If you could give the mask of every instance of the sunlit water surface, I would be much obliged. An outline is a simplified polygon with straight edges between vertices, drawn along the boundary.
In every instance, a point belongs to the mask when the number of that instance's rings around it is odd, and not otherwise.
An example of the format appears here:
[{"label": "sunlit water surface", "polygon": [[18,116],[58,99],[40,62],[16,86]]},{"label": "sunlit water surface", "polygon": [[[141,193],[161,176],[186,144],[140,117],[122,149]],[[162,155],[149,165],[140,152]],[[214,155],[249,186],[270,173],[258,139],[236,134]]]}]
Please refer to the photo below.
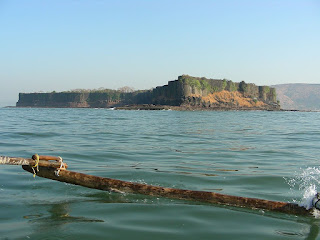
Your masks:
[{"label": "sunlit water surface", "polygon": [[[136,182],[168,187],[219,192],[225,194],[307,204],[306,200],[320,188],[320,128],[320,113],[304,112],[244,112],[228,111],[224,112],[150,111],[114,111],[106,109],[14,109],[2,108],[0,122],[0,155],[23,157],[30,157],[35,153],[60,156],[68,163],[70,170],[101,176]],[[243,208],[225,207],[186,201],[182,201],[131,194],[111,193],[53,181],[36,177],[22,170],[20,166],[10,166],[0,165],[0,239],[184,239],[320,239],[319,233],[320,219],[313,217],[297,216]]]}]

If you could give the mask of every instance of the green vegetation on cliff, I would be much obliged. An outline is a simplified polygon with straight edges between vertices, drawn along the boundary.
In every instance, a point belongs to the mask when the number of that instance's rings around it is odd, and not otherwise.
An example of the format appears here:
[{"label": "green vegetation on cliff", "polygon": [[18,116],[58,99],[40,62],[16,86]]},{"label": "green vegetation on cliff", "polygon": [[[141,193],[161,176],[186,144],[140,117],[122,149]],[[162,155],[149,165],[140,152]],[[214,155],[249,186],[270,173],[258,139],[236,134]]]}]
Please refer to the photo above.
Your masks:
[{"label": "green vegetation on cliff", "polygon": [[186,85],[188,85],[199,90],[206,90],[210,93],[217,92],[221,91],[225,89],[227,85],[227,83],[226,79],[222,80],[222,83],[220,79],[219,81],[220,85],[214,84],[210,84],[210,82],[211,80],[204,77],[201,78],[189,76],[190,75],[183,75],[178,77],[178,80],[182,83]]},{"label": "green vegetation on cliff", "polygon": [[231,80],[223,79],[224,80],[216,79],[208,79],[204,77],[200,78],[198,77],[194,77],[187,75],[183,75],[178,77],[178,80],[182,83],[186,85],[188,85],[199,90],[207,90],[209,94],[210,93],[219,92],[224,90],[231,91],[237,91],[246,92],[248,87],[248,86],[243,80],[240,84],[232,82]]},{"label": "green vegetation on cliff", "polygon": [[182,83],[183,83],[197,89],[201,90],[208,89],[209,91],[210,87],[210,86],[207,81],[206,82],[204,78],[198,78],[192,77],[188,75],[181,75],[183,76],[179,76],[178,80]]}]

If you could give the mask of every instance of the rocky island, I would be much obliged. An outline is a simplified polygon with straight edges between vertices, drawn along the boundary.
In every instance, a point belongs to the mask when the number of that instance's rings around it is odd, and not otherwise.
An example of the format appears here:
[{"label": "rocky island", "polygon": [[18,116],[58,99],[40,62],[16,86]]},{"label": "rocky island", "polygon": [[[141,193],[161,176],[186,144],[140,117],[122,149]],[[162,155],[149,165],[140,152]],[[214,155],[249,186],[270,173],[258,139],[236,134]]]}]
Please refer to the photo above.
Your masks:
[{"label": "rocky island", "polygon": [[255,84],[242,82],[238,83],[225,79],[211,79],[194,77],[187,75],[181,75],[177,80],[169,81],[167,85],[157,87],[151,90],[141,90],[129,92],[118,90],[105,89],[86,91],[82,90],[63,92],[39,93],[19,93],[19,99],[16,105],[18,107],[37,107],[60,108],[105,108],[128,109],[135,109],[158,110],[164,109],[187,110],[280,110],[280,106],[276,99],[276,89],[268,86],[256,86]]}]

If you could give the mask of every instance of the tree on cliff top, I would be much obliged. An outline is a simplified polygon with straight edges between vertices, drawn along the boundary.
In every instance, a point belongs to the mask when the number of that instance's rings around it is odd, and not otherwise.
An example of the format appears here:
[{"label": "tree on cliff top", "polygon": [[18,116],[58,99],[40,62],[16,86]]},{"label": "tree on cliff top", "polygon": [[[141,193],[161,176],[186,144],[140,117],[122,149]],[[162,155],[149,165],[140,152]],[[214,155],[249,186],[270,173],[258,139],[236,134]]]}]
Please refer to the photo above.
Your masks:
[{"label": "tree on cliff top", "polygon": [[241,81],[239,85],[239,90],[244,93],[247,91],[247,84],[243,81]]},{"label": "tree on cliff top", "polygon": [[125,87],[118,88],[118,92],[119,91],[123,93],[129,93],[134,92],[134,88],[127,86],[123,86]]}]

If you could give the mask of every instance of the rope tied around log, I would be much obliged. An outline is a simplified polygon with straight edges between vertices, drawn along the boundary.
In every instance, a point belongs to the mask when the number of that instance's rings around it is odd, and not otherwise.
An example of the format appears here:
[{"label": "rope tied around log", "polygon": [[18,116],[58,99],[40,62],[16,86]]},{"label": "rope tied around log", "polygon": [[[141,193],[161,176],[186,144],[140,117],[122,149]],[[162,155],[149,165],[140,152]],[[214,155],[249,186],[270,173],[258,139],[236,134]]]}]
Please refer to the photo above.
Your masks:
[{"label": "rope tied around log", "polygon": [[58,176],[59,176],[60,171],[62,170],[66,170],[66,168],[63,162],[63,159],[59,156],[57,157],[59,158],[58,162],[60,162],[60,167],[55,170],[55,175]]},{"label": "rope tied around log", "polygon": [[65,170],[67,169],[67,165],[63,162],[63,159],[59,156],[57,157],[53,156],[49,156],[34,154],[32,157],[33,160],[35,160],[35,162],[34,166],[31,166],[31,168],[33,172],[33,177],[35,177],[39,171],[40,160],[49,162],[47,161],[53,160],[59,163],[60,163],[59,168],[58,166],[52,167],[56,169],[54,172],[56,176],[59,176],[59,174],[61,170]]},{"label": "rope tied around log", "polygon": [[32,166],[33,174],[34,179],[36,175],[36,172],[39,172],[39,163],[40,159],[38,154],[36,154],[32,156],[35,156],[36,159],[35,160],[36,162],[34,166]]}]

